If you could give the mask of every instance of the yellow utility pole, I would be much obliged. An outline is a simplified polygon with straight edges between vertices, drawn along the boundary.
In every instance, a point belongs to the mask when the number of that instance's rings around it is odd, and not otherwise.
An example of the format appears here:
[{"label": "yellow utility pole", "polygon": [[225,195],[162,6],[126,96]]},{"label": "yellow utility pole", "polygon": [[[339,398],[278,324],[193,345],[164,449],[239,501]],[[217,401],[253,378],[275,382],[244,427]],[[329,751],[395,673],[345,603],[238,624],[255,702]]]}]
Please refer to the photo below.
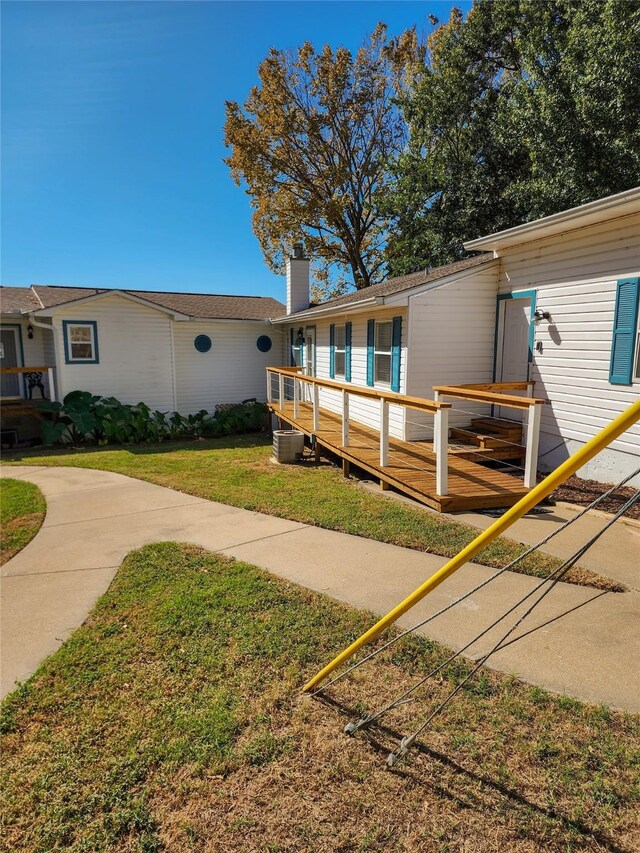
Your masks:
[{"label": "yellow utility pole", "polygon": [[335,669],[354,655],[357,651],[370,642],[446,579],[470,560],[578,470],[640,419],[640,400],[638,400],[563,463],[460,552],[392,610],[336,657],[303,686],[303,692],[310,692]]}]

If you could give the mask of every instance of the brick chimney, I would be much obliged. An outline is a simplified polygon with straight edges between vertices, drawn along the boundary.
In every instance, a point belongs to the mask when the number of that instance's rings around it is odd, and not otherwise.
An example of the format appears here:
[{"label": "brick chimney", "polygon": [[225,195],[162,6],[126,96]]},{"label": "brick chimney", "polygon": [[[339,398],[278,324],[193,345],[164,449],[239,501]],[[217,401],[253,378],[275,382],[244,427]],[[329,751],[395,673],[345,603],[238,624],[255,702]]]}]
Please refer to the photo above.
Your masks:
[{"label": "brick chimney", "polygon": [[286,270],[286,278],[287,284],[286,301],[287,315],[309,308],[309,277],[310,263],[309,259],[304,257],[302,243],[296,243],[293,247],[293,255],[287,259]]}]

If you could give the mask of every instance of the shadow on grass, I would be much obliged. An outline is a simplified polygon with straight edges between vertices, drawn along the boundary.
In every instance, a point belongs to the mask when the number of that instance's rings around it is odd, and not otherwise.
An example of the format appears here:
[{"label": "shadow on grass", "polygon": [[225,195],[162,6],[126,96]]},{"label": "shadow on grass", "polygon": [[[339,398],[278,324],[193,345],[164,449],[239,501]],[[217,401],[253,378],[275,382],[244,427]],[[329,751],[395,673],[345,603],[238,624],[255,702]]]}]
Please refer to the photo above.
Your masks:
[{"label": "shadow on grass", "polygon": [[[394,767],[388,771],[410,782],[417,787],[430,791],[453,802],[462,809],[474,810],[496,808],[495,796],[513,808],[529,811],[560,825],[563,830],[579,833],[583,838],[593,840],[610,853],[632,853],[631,849],[619,847],[614,841],[580,820],[571,818],[555,809],[537,804],[516,790],[505,785],[491,776],[468,769],[447,755],[416,740],[412,747],[418,754],[438,763],[452,773],[458,781],[479,783],[481,788],[495,799],[490,802],[477,802],[471,797],[464,798],[450,786],[446,786],[432,780],[426,780],[417,767]],[[377,721],[361,733],[370,746],[385,762],[390,752],[394,751],[405,735]],[[315,694],[313,698],[351,720],[361,717],[358,710],[326,695]],[[539,842],[538,834],[526,833],[531,840]]]},{"label": "shadow on grass", "polygon": [[215,438],[210,438],[170,441],[148,444],[111,444],[103,446],[93,445],[48,446],[42,445],[27,449],[6,450],[3,454],[6,461],[17,462],[41,456],[58,456],[62,457],[78,454],[101,454],[121,451],[125,451],[133,455],[150,455],[180,451],[226,450],[262,446],[268,446],[271,442],[266,432],[253,432]]}]

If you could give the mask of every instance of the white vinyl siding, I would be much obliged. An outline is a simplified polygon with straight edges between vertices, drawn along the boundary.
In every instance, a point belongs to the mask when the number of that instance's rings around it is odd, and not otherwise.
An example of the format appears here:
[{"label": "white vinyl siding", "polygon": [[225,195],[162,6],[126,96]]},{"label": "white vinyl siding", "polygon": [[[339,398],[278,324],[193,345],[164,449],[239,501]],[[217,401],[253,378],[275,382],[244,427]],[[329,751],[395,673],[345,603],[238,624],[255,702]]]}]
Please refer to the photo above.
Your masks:
[{"label": "white vinyl siding", "polygon": [[[494,337],[498,276],[498,262],[448,284],[435,286],[411,297],[409,303],[410,343],[407,394],[433,399],[433,385],[446,384],[485,383],[492,381],[493,369]],[[449,413],[450,426],[465,426],[473,417],[490,414],[489,407],[462,400],[448,400],[453,406]],[[433,437],[433,416],[407,409],[407,438],[417,440]]]},{"label": "white vinyl siding", "polygon": [[[558,237],[504,250],[501,263],[500,292],[508,292],[521,289],[537,289],[537,308],[550,312],[551,320],[536,323],[535,341],[543,350],[534,352],[531,378],[536,381],[535,394],[550,401],[543,407],[541,430],[541,467],[546,470],[554,466],[594,435],[636,399],[640,391],[640,378],[629,386],[611,385],[609,375],[616,288],[618,279],[640,275],[640,215],[634,215],[570,232]],[[638,466],[640,453],[640,425],[636,424],[590,465],[583,475],[612,482],[624,472]],[[627,459],[615,459],[616,452]]]},{"label": "white vinyl siding", "polygon": [[[176,367],[177,409],[183,414],[193,413],[201,409],[213,411],[218,403],[236,403],[251,397],[263,402],[266,398],[266,367],[285,363],[283,356],[283,335],[279,328],[260,321],[179,321],[174,324],[174,340]],[[201,334],[209,336],[213,344],[207,353],[199,353],[194,346],[194,339]],[[264,353],[257,348],[257,339],[264,334],[271,338],[272,346],[270,352]]]},{"label": "white vinyl siding", "polygon": [[[151,308],[114,294],[78,305],[72,305],[56,311],[53,321],[57,338],[57,369],[60,395],[64,395],[74,390],[83,390],[103,396],[116,396],[121,402],[134,404],[142,401],[153,407],[167,412],[175,409],[171,332],[172,317],[163,311]],[[62,320],[96,321],[98,331],[99,363],[65,364]]]}]

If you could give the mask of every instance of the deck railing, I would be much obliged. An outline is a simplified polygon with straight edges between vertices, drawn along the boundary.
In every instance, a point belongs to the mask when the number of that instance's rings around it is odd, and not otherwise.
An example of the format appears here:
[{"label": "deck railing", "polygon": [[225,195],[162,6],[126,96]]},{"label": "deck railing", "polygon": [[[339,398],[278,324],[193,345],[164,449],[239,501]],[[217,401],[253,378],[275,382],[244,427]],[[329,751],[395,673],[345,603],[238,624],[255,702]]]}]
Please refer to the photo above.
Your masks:
[{"label": "deck railing", "polygon": [[[306,385],[311,391],[313,433],[320,431],[320,413],[319,390],[325,388],[340,392],[342,397],[341,416],[341,443],[343,448],[348,448],[350,424],[349,403],[352,396],[379,401],[379,463],[381,468],[389,465],[389,405],[396,405],[433,414],[435,422],[434,429],[434,451],[436,458],[436,495],[444,496],[448,495],[448,412],[452,404],[349,384],[307,375],[300,367],[268,367],[267,372],[267,400],[273,407],[277,402],[277,408],[283,411],[287,398],[287,383],[290,389],[289,400],[293,401],[294,419],[299,418],[301,401],[304,395],[303,389]],[[273,379],[277,376],[277,398],[274,392]]]},{"label": "deck railing", "polygon": [[56,396],[54,380],[54,366],[26,366],[6,368],[0,368],[0,375],[11,375],[33,373],[46,373],[48,381],[49,398],[52,402],[56,400]]},{"label": "deck railing", "polygon": [[[542,405],[546,402],[544,399],[532,397],[535,383],[531,381],[518,382],[450,385],[441,385],[433,386],[435,399],[440,400],[445,397],[461,399],[517,409],[526,413],[526,424],[524,484],[529,490],[536,485],[538,452]],[[523,390],[527,396],[519,396],[507,392]]]}]

